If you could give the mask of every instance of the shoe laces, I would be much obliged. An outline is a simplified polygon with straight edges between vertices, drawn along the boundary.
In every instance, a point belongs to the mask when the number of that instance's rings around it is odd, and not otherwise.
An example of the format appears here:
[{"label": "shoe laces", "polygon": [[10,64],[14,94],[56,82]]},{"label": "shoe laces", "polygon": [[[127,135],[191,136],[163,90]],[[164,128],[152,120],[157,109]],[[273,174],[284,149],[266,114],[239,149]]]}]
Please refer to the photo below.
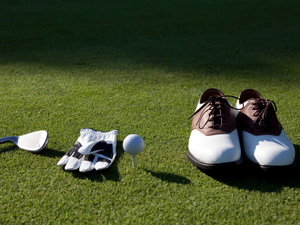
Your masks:
[{"label": "shoe laces", "polygon": [[[227,124],[223,122],[227,119],[226,118],[224,114],[224,103],[228,105],[229,107],[233,109],[240,110],[230,105],[226,98],[229,97],[237,99],[239,99],[240,98],[230,95],[225,95],[221,96],[210,96],[206,102],[198,109],[187,119],[189,119],[199,112],[201,109],[206,108],[201,113],[197,122],[196,125],[198,125],[199,129],[203,129],[207,124],[210,121],[214,121],[213,125],[212,125],[208,128],[222,128],[227,125]],[[200,127],[200,122],[202,118],[208,111],[210,113],[209,114],[208,118],[205,123],[201,126]]]},{"label": "shoe laces", "polygon": [[254,106],[253,110],[255,110],[254,116],[256,116],[257,117],[254,122],[254,125],[258,120],[258,125],[263,127],[267,127],[268,124],[267,120],[270,110],[272,107],[273,106],[275,113],[277,110],[277,108],[275,102],[272,100],[259,99],[257,102],[251,104],[254,105]]}]

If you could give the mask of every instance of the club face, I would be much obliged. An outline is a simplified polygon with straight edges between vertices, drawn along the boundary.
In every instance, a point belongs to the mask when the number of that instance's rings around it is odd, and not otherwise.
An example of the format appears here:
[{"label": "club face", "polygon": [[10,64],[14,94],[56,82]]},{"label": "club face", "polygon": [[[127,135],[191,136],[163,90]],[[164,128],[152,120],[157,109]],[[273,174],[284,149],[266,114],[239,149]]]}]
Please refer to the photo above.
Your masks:
[{"label": "club face", "polygon": [[43,149],[46,145],[48,141],[48,135],[47,131],[41,130],[42,131],[38,131],[27,134],[20,136],[19,135],[17,146],[18,144],[18,147],[28,151],[37,152]]}]

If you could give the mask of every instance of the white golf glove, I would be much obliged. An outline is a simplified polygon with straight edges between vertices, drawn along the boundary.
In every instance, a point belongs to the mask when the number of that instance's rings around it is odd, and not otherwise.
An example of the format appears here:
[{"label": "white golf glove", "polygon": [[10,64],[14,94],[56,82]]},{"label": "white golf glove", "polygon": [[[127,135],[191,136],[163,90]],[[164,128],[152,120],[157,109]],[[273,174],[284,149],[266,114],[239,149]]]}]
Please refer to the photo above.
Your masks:
[{"label": "white golf glove", "polygon": [[113,162],[115,160],[116,154],[117,136],[118,130],[112,130],[108,132],[95,131],[95,130],[88,128],[80,130],[80,136],[75,143],[70,149],[60,160],[57,165],[61,166],[65,166],[65,170],[75,170],[79,169],[80,172],[88,172],[94,169],[97,170],[102,170],[108,168]]}]

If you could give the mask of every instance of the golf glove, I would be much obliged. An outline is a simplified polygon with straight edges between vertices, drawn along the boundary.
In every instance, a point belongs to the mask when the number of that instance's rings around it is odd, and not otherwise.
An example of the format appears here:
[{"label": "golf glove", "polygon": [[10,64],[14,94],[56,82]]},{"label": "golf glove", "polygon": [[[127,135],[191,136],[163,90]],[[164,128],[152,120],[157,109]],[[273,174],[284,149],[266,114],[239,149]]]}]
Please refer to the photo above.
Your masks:
[{"label": "golf glove", "polygon": [[65,170],[75,170],[79,169],[80,172],[88,172],[94,169],[97,170],[102,170],[108,168],[113,162],[115,160],[116,154],[117,136],[118,130],[112,130],[108,132],[95,131],[95,130],[88,128],[80,130],[80,136],[75,143],[69,150],[60,160],[57,165],[61,166],[65,166]]}]

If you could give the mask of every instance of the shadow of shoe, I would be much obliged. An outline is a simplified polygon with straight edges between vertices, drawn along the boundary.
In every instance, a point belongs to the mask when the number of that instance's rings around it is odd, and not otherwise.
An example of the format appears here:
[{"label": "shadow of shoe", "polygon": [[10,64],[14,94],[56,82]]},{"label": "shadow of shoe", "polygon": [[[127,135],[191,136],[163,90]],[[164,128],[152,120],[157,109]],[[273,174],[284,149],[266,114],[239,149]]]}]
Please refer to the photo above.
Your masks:
[{"label": "shadow of shoe", "polygon": [[284,168],[271,172],[266,172],[260,168],[252,164],[245,160],[244,165],[236,171],[206,171],[200,170],[207,175],[218,181],[223,183],[237,188],[244,189],[251,191],[270,192],[277,192],[282,191],[283,187],[300,188],[300,161],[299,163],[300,155],[300,145],[295,145],[296,153],[296,166],[291,168]]}]

